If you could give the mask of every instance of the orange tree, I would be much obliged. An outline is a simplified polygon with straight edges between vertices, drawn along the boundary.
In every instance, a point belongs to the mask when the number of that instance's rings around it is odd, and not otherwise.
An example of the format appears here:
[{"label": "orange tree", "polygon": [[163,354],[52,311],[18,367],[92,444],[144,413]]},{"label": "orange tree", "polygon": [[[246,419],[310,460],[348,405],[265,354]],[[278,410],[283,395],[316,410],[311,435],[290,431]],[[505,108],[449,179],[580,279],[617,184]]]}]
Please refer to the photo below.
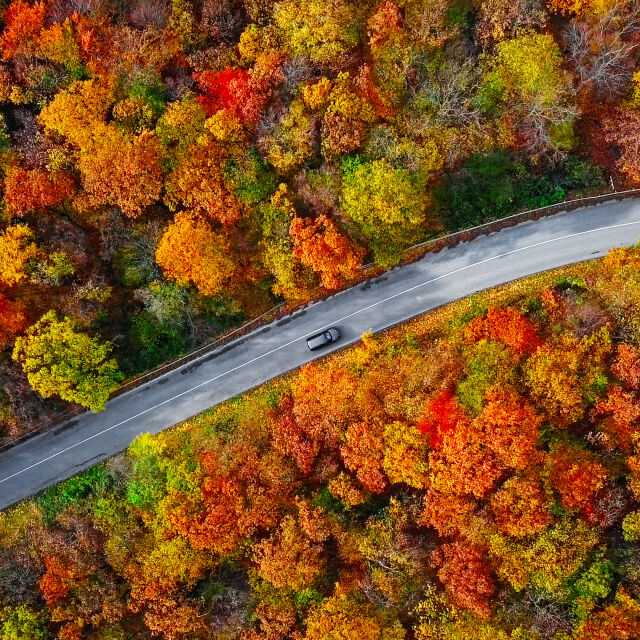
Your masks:
[{"label": "orange tree", "polygon": [[208,223],[185,212],[179,212],[162,236],[156,250],[156,260],[167,276],[183,284],[193,283],[202,294],[210,296],[219,294],[231,283],[236,271],[236,265],[231,255],[231,248],[227,239],[220,233],[213,231]]}]

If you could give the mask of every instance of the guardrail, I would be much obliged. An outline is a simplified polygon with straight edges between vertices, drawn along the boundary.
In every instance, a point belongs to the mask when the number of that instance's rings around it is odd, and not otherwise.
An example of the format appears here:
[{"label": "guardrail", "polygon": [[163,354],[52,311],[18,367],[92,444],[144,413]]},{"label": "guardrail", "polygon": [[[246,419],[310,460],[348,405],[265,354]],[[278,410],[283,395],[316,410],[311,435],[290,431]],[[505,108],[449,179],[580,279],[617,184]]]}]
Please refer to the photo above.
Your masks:
[{"label": "guardrail", "polygon": [[[630,189],[572,199],[538,208],[517,213],[414,245],[404,250],[401,264],[405,264],[418,260],[427,253],[434,252],[472,240],[482,235],[502,230],[529,220],[534,220],[579,208],[585,205],[640,196],[640,189]],[[167,372],[190,362],[203,354],[214,350],[250,332],[252,328],[262,325],[267,321],[272,322],[285,315],[294,313],[308,304],[293,306],[285,302],[274,307],[239,327],[230,331],[181,357],[145,373],[128,380],[113,391],[112,398],[122,394],[147,380],[151,380]],[[62,414],[58,414],[49,422],[23,434],[18,438],[0,446],[0,453],[48,429],[54,430],[86,410],[80,406]],[[358,268],[358,276],[347,284],[342,290],[347,289],[365,280],[375,277],[385,270],[373,263],[368,263]],[[328,291],[320,287],[316,290],[317,296],[313,296],[312,303],[334,295],[337,291]]]}]

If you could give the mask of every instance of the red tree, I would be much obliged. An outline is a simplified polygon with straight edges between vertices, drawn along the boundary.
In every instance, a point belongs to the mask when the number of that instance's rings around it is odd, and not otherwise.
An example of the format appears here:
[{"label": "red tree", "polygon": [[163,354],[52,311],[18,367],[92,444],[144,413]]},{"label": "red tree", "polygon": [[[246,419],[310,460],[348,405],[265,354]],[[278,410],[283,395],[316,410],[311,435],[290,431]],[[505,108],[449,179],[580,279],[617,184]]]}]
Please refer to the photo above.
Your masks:
[{"label": "red tree", "polygon": [[566,445],[558,446],[552,453],[550,460],[550,481],[560,495],[562,504],[566,509],[585,508],[592,504],[596,494],[604,485],[608,476],[606,468],[596,461],[595,457],[588,452]]},{"label": "red tree", "polygon": [[293,410],[293,399],[286,395],[280,404],[278,417],[272,422],[273,444],[277,451],[291,456],[302,473],[307,474],[311,472],[315,460],[321,447],[321,443],[309,437],[299,424]]},{"label": "red tree", "polygon": [[175,507],[169,511],[167,517],[170,528],[176,533],[188,538],[191,544],[198,550],[207,550],[221,554],[230,552],[244,535],[238,524],[243,514],[244,506],[241,488],[237,481],[220,471],[218,461],[212,453],[204,453],[201,459],[206,474],[202,482],[202,500],[186,495],[175,495]]},{"label": "red tree", "polygon": [[455,428],[458,423],[466,424],[469,420],[450,389],[444,389],[428,401],[425,407],[423,416],[416,425],[418,429],[429,437],[430,446],[436,450],[442,446],[443,438],[446,434]]},{"label": "red tree", "polygon": [[20,303],[13,302],[0,293],[0,351],[9,342],[11,338],[24,330],[27,326],[27,322],[23,307]]},{"label": "red tree", "polygon": [[511,387],[502,387],[496,386],[488,390],[485,396],[487,401],[480,415],[476,421],[476,425],[483,431],[485,443],[499,458],[505,466],[514,468],[523,469],[536,460],[536,450],[539,431],[542,421],[531,404]]},{"label": "red tree", "polygon": [[48,207],[56,207],[72,195],[74,182],[71,176],[61,171],[51,173],[42,169],[28,169],[18,166],[8,168],[4,186],[5,190],[4,198],[11,213],[17,215],[23,215],[31,211],[38,211]]},{"label": "red tree", "polygon": [[195,74],[196,80],[204,93],[198,99],[209,116],[222,109],[227,109],[233,112],[238,109],[238,94],[246,91],[250,76],[247,70],[227,68],[220,72],[210,71],[205,71]]},{"label": "red tree", "polygon": [[220,72],[206,71],[195,74],[195,78],[204,93],[198,99],[209,116],[222,109],[227,110],[248,126],[254,125],[271,96],[273,87],[282,77],[280,69],[282,55],[274,52],[266,52],[259,56],[254,67],[249,71],[229,67]]},{"label": "red tree", "polygon": [[457,542],[444,545],[432,554],[432,560],[435,566],[439,566],[438,575],[452,601],[459,606],[470,610],[480,617],[486,618],[490,615],[491,607],[490,599],[495,592],[496,588],[490,569],[481,548],[465,543]]},{"label": "red tree", "polygon": [[598,400],[591,414],[592,420],[603,419],[599,427],[613,438],[615,444],[629,453],[632,446],[632,435],[639,430],[640,412],[640,405],[635,393],[623,389],[617,386],[611,386],[607,396]]},{"label": "red tree", "polygon": [[356,473],[358,479],[366,488],[375,493],[383,492],[387,485],[387,480],[382,467],[384,451],[384,443],[382,433],[382,428],[378,425],[365,422],[358,422],[348,428],[346,434],[346,444],[341,447],[341,454],[346,467]]},{"label": "red tree", "polygon": [[14,0],[4,12],[4,29],[0,41],[0,49],[2,49],[2,58],[6,61],[10,60],[18,51],[29,47],[43,27],[46,13],[46,7],[44,2],[37,2],[32,5],[22,0]]},{"label": "red tree", "polygon": [[516,352],[523,355],[532,353],[542,342],[531,322],[515,309],[509,308],[491,308],[485,316],[479,316],[470,322],[467,329],[469,337],[474,341],[486,338],[500,341]]},{"label": "red tree", "polygon": [[617,348],[615,358],[611,366],[611,372],[629,388],[636,390],[640,388],[640,351],[634,347],[625,343],[621,343]]},{"label": "red tree", "polygon": [[504,468],[483,442],[483,435],[472,425],[458,423],[455,429],[449,432],[444,436],[441,449],[436,451],[432,451],[429,457],[429,462],[432,475],[432,484],[437,490],[447,494],[470,495],[481,498],[490,492],[503,474]]}]

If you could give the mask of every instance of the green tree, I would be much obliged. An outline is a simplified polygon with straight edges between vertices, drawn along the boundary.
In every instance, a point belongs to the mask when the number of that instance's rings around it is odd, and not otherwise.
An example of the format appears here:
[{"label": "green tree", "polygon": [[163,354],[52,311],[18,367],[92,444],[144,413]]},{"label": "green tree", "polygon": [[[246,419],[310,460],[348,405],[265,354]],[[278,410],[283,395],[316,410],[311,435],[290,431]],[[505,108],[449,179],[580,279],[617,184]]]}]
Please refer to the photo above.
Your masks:
[{"label": "green tree", "polygon": [[0,640],[46,640],[50,637],[45,625],[42,615],[23,605],[10,610],[0,611]]},{"label": "green tree", "polygon": [[421,181],[406,170],[394,168],[388,160],[383,159],[366,162],[351,159],[343,164],[343,187],[341,197],[341,206],[344,213],[359,226],[362,232],[369,241],[374,251],[376,260],[381,266],[389,266],[398,261],[400,249],[411,242],[416,237],[418,230],[425,220],[425,196]]},{"label": "green tree", "polygon": [[20,363],[33,389],[46,398],[56,395],[67,401],[76,402],[98,412],[103,408],[111,393],[123,377],[114,358],[109,359],[112,349],[112,344],[78,331],[72,319],[66,316],[60,321],[54,311],[50,311],[27,330],[26,335],[17,339],[13,353],[14,360]]}]

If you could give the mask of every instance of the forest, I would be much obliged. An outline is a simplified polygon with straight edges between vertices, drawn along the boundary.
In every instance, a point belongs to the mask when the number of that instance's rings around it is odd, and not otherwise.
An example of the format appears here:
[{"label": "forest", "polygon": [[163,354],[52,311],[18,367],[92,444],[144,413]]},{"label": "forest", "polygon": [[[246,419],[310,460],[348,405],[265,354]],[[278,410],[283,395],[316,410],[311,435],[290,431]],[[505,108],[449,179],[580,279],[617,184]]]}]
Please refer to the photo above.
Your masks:
[{"label": "forest", "polygon": [[77,406],[98,411],[122,381],[168,361],[284,301],[292,307],[350,284],[364,262],[393,267],[409,245],[524,209],[640,184],[640,4],[635,0],[41,0],[0,0],[0,444],[6,444]]},{"label": "forest", "polygon": [[211,409],[156,436],[141,435],[128,450],[0,514],[0,640],[205,640],[638,640],[640,630],[640,248],[614,250],[603,259],[542,274],[464,299],[379,335],[365,334],[357,344]]}]

